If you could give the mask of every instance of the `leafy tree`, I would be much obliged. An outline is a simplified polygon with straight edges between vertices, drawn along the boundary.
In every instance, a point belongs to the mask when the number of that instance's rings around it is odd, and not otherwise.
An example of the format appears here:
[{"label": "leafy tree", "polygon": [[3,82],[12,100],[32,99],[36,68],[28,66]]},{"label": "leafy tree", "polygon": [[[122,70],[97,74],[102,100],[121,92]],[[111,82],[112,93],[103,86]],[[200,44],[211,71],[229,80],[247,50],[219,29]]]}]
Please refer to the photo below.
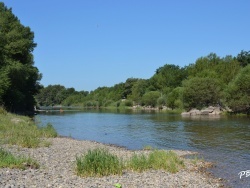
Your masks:
[{"label": "leafy tree", "polygon": [[167,97],[167,106],[172,109],[177,108],[178,108],[182,109],[183,107],[183,87],[178,87],[174,89],[173,90],[173,91],[168,94]]},{"label": "leafy tree", "polygon": [[1,104],[5,106],[7,110],[14,111],[33,111],[33,107],[35,103],[34,96],[38,91],[39,87],[38,81],[42,78],[37,68],[33,66],[34,62],[32,52],[36,46],[33,40],[34,38],[34,33],[29,28],[22,25],[18,19],[12,12],[12,10],[5,7],[4,3],[0,2],[0,73],[1,77],[0,86],[0,100]]},{"label": "leafy tree", "polygon": [[244,67],[248,65],[249,63],[250,65],[250,51],[244,51],[242,50],[237,56],[237,60],[239,61],[241,66]]},{"label": "leafy tree", "polygon": [[132,91],[132,88],[134,84],[139,80],[135,78],[128,78],[125,83],[124,85],[124,89],[123,96],[125,98],[127,98],[128,95],[131,95]]},{"label": "leafy tree", "polygon": [[155,107],[157,105],[157,101],[158,99],[161,95],[162,94],[158,91],[151,91],[146,93],[145,93],[142,98],[142,101],[144,105],[149,106]]},{"label": "leafy tree", "polygon": [[195,77],[185,81],[183,84],[184,87],[183,94],[184,107],[187,109],[196,108],[200,109],[203,107],[207,107],[211,105],[215,105],[219,102],[221,94],[221,89],[220,84],[218,80],[213,78],[203,78]]},{"label": "leafy tree", "polygon": [[170,64],[167,64],[157,69],[155,75],[150,79],[150,83],[153,87],[154,88],[159,91],[163,91],[166,87],[172,88],[172,89],[176,87],[181,86],[182,81],[187,78],[187,72],[185,68],[180,68],[179,66]]},{"label": "leafy tree", "polygon": [[50,106],[57,105],[61,104],[62,101],[67,98],[66,92],[66,88],[64,86],[58,85],[50,85],[46,87],[41,89],[39,93],[36,96],[37,101],[40,106]]},{"label": "leafy tree", "polygon": [[226,92],[227,98],[226,96],[228,105],[234,112],[239,112],[250,113],[250,64],[249,64],[241,70],[234,80],[233,79],[230,83]]},{"label": "leafy tree", "polygon": [[147,80],[142,79],[138,79],[137,82],[134,83],[132,88],[132,92],[130,96],[128,97],[131,99],[137,104],[141,104],[141,101],[142,97],[146,91],[147,87],[148,87],[148,83]]}]

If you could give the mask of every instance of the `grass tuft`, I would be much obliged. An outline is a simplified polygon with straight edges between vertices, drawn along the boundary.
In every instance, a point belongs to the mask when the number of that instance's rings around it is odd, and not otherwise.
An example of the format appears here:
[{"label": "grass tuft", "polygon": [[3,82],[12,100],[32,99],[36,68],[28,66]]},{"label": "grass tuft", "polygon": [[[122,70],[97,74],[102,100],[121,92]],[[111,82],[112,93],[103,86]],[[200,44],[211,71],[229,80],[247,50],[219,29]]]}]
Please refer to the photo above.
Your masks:
[{"label": "grass tuft", "polygon": [[177,155],[177,154],[171,151],[165,152],[166,151],[154,150],[147,156],[146,156],[143,154],[140,155],[134,154],[128,162],[128,168],[132,170],[140,172],[151,169],[158,170],[158,169],[162,169],[172,173],[174,173],[178,172],[180,168],[184,167],[184,163]]},{"label": "grass tuft", "polygon": [[121,175],[123,166],[121,161],[117,156],[110,154],[107,150],[101,149],[96,149],[92,150],[89,150],[86,155],[81,156],[76,158],[76,167],[77,175],[82,176],[93,176],[98,177],[117,174]]},{"label": "grass tuft", "polygon": [[122,174],[122,170],[130,169],[134,171],[141,172],[152,169],[156,170],[161,169],[165,170],[169,172],[174,173],[178,172],[180,168],[184,167],[184,162],[178,157],[176,153],[169,151],[168,152],[157,150],[152,151],[149,155],[139,154],[141,155],[135,154],[127,161],[123,161],[116,156],[111,154],[107,150],[99,149],[90,150],[84,155],[80,157],[76,157],[76,171],[77,175],[82,176],[96,176],[98,177],[111,175],[118,174],[118,175]]},{"label": "grass tuft", "polygon": [[17,157],[13,156],[10,152],[5,151],[4,149],[0,148],[0,168],[18,168],[23,169],[32,168],[36,169],[39,168],[39,164],[34,160],[30,158],[21,157]]}]

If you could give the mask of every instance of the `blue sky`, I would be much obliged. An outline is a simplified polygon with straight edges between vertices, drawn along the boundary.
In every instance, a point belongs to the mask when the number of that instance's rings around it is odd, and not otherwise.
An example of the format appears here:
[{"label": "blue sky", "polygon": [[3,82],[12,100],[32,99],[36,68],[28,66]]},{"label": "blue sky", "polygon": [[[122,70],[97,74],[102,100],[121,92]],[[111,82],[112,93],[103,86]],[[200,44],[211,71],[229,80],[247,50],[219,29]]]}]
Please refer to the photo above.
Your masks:
[{"label": "blue sky", "polygon": [[174,64],[182,67],[194,63],[197,58],[208,55],[211,51],[222,57],[229,55],[235,56],[242,50],[250,51],[250,26],[249,22],[250,14],[250,0],[211,0],[207,1],[195,0],[98,0],[44,0],[40,1],[30,0],[4,0],[5,5],[12,8],[13,13],[18,17],[23,25],[30,27],[35,34],[35,42],[39,45],[34,49],[35,65],[43,75],[41,82],[44,86],[51,84],[61,84],[68,88],[73,87],[78,91],[83,90],[90,91],[103,86],[111,86],[121,82],[125,82],[128,77],[149,79],[154,74],[156,69],[166,64]]}]

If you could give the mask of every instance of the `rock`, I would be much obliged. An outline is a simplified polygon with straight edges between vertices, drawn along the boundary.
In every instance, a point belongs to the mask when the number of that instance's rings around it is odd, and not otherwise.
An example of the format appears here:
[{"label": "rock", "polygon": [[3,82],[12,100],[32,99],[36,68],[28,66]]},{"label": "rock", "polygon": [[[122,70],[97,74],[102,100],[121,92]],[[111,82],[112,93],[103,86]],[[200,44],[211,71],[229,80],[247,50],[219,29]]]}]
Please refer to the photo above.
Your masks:
[{"label": "rock", "polygon": [[182,112],[181,115],[184,116],[190,116],[190,113],[188,112]]}]

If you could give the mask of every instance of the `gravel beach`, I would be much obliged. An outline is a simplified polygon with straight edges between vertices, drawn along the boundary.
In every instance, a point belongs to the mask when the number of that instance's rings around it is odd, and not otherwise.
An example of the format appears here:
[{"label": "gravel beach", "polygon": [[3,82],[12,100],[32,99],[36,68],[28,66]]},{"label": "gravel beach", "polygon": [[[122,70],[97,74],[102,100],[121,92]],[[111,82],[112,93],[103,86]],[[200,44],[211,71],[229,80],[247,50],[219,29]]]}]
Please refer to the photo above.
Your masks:
[{"label": "gravel beach", "polygon": [[[151,152],[142,150],[134,151],[129,150],[120,147],[112,146],[90,141],[80,141],[69,138],[59,137],[47,139],[53,143],[50,147],[43,147],[34,149],[30,148],[22,148],[15,146],[2,146],[7,150],[16,155],[20,155],[29,156],[38,161],[40,165],[40,169],[26,169],[28,170],[10,169],[6,168],[0,169],[0,188],[30,188],[34,187],[41,188],[45,187],[66,188],[82,187],[91,188],[115,188],[114,183],[120,183],[123,188],[153,188],[160,187],[158,188],[177,187],[191,187],[189,188],[199,187],[203,188],[210,187],[222,187],[222,182],[218,179],[212,178],[200,170],[202,166],[206,166],[205,162],[199,162],[195,164],[189,159],[184,159],[185,165],[186,167],[177,173],[173,174],[160,170],[152,170],[140,173],[129,171],[124,171],[122,176],[110,176],[99,178],[87,177],[89,178],[78,177],[75,173],[75,164],[76,156],[85,153],[90,149],[99,148],[106,148],[112,153],[123,158],[128,158],[134,153],[138,153],[142,152],[146,153]],[[177,151],[175,152],[180,156],[182,156],[193,153],[188,151]]]}]

